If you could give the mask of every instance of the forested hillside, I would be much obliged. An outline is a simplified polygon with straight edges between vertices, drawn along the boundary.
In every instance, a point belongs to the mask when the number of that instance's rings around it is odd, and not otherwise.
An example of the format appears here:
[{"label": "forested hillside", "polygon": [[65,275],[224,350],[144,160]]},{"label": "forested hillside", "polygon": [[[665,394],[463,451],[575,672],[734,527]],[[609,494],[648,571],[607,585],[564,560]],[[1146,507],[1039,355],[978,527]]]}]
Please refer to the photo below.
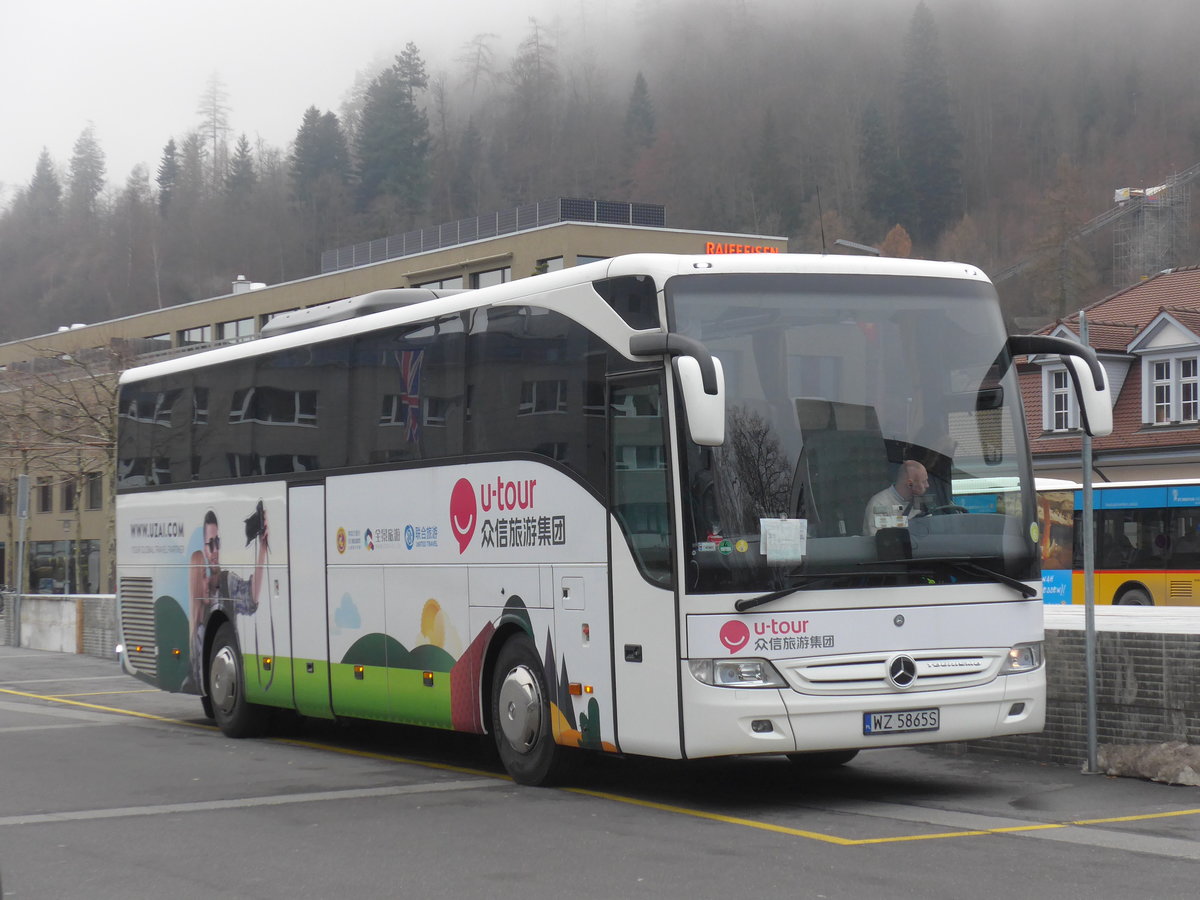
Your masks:
[{"label": "forested hillside", "polygon": [[[787,235],[794,251],[819,251],[839,238],[885,247],[892,254],[962,259],[994,272],[1035,254],[1041,261],[1001,289],[1010,316],[1056,316],[1113,291],[1111,236],[1099,230],[1086,241],[1063,240],[1113,203],[1113,189],[1150,187],[1200,161],[1200,104],[1193,50],[1200,3],[1149,0],[1137,22],[1118,0],[959,0],[761,3],[702,0],[642,0],[619,41],[596,39],[581,14],[547,22],[532,19],[515,47],[484,33],[470,38],[453,59],[428,59],[400,34],[391,66],[362,74],[338,110],[308,108],[287,147],[251,141],[255,123],[239,120],[218,77],[198,100],[193,128],[146,149],[147,166],[112,174],[92,128],[84,126],[73,148],[48,148],[0,214],[0,339],[8,340],[229,292],[233,276],[274,283],[316,274],[322,250],[552,197],[579,196],[665,204],[669,226]],[[1171,264],[1200,263],[1194,227]]]}]

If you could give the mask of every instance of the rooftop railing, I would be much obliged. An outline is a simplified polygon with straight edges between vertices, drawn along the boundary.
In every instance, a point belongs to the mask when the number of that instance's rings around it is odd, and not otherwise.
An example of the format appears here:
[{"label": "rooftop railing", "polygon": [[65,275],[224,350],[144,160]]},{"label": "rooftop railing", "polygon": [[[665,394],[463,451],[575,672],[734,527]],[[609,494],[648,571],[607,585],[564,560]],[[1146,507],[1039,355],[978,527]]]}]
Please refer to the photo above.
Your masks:
[{"label": "rooftop railing", "polygon": [[557,198],[361,243],[323,252],[321,259],[322,274],[450,247],[563,222],[578,222],[658,228],[665,228],[665,209],[662,205],[572,198]]}]

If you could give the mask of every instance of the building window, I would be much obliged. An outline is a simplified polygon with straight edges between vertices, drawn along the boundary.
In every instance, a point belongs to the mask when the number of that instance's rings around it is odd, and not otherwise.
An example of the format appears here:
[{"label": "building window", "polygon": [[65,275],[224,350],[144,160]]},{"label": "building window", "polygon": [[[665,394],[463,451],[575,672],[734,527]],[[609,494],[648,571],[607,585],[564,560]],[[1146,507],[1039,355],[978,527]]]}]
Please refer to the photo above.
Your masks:
[{"label": "building window", "polygon": [[313,426],[317,425],[317,391],[307,390],[292,391],[273,387],[257,387],[234,391],[229,417],[229,423],[247,423]]},{"label": "building window", "polygon": [[1078,406],[1070,376],[1065,367],[1044,369],[1043,380],[1043,428],[1047,431],[1063,432],[1079,428]]},{"label": "building window", "polygon": [[463,276],[456,276],[439,280],[427,281],[412,286],[417,287],[438,290],[438,289],[451,290],[462,289],[464,285]]},{"label": "building window", "polygon": [[1197,360],[1195,357],[1179,359],[1180,379],[1180,420],[1187,422],[1194,422],[1200,419],[1200,397],[1198,393],[1200,382],[1198,378]]},{"label": "building window", "polygon": [[511,267],[505,267],[476,273],[471,275],[472,287],[477,288],[482,288],[509,282],[512,280],[511,273]]},{"label": "building window", "polygon": [[564,412],[567,410],[567,382],[563,380],[540,380],[536,381],[523,381],[517,415],[527,415]]},{"label": "building window", "polygon": [[62,483],[62,503],[61,507],[62,511],[67,512],[76,510],[77,480],[75,477],[66,477]]},{"label": "building window", "polygon": [[433,427],[446,427],[448,414],[452,401],[448,398],[430,396],[422,399],[424,407],[423,420],[425,425]]},{"label": "building window", "polygon": [[206,325],[179,331],[179,342],[180,346],[184,346],[211,343],[213,338],[213,330],[211,325]]},{"label": "building window", "polygon": [[193,424],[208,424],[209,419],[208,402],[209,393],[207,388],[197,387],[193,389],[192,397],[193,401]]},{"label": "building window", "polygon": [[1194,355],[1144,360],[1143,365],[1143,421],[1148,424],[1161,425],[1176,423],[1194,423],[1200,420],[1200,359]]},{"label": "building window", "polygon": [[52,479],[48,476],[38,476],[36,484],[37,512],[49,512],[53,511],[53,486]]},{"label": "building window", "polygon": [[217,325],[217,339],[228,341],[236,341],[245,340],[254,336],[254,317],[222,322]]},{"label": "building window", "polygon": [[564,258],[560,256],[537,260],[536,274],[540,274],[549,272],[560,271],[564,268]]},{"label": "building window", "polygon": [[86,497],[85,501],[87,509],[94,510],[102,508],[103,504],[103,474],[100,472],[91,472],[86,475],[85,491]]},{"label": "building window", "polygon": [[1153,421],[1157,424],[1166,423],[1171,421],[1172,398],[1171,393],[1172,384],[1171,369],[1171,360],[1153,362],[1152,390],[1153,394]]},{"label": "building window", "polygon": [[170,426],[172,421],[172,410],[181,393],[178,389],[167,391],[128,391],[122,394],[123,409],[122,415],[132,421],[163,426]]},{"label": "building window", "polygon": [[1071,426],[1071,413],[1069,376],[1066,370],[1051,372],[1052,383],[1053,413],[1053,430],[1068,430]]}]

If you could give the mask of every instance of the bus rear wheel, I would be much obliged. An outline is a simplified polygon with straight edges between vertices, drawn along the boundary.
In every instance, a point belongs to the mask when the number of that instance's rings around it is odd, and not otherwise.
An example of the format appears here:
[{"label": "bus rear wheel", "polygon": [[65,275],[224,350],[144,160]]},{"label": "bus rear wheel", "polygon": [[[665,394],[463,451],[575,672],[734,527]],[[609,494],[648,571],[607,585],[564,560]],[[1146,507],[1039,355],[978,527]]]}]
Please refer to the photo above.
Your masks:
[{"label": "bus rear wheel", "polygon": [[266,715],[262,708],[246,701],[244,669],[233,623],[227,621],[222,623],[216,634],[209,658],[207,696],[212,709],[213,717],[223,734],[233,738],[260,737],[266,730]]},{"label": "bus rear wheel", "polygon": [[551,709],[542,666],[532,640],[522,633],[508,639],[501,648],[496,662],[491,689],[491,722],[498,753],[505,768],[517,783],[529,785],[544,785],[552,783],[561,775],[563,752],[554,742],[551,724]]},{"label": "bus rear wheel", "polygon": [[1132,588],[1122,593],[1115,603],[1118,605],[1145,606],[1153,606],[1153,599],[1147,592],[1139,588]]}]

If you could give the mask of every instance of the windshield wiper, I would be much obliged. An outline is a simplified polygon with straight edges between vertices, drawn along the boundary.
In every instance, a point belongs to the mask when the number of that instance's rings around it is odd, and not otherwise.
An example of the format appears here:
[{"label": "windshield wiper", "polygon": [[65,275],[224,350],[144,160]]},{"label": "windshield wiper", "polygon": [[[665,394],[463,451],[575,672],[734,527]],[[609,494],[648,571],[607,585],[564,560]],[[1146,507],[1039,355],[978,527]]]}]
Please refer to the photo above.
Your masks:
[{"label": "windshield wiper", "polygon": [[804,576],[794,584],[782,589],[752,597],[743,598],[735,602],[734,606],[737,611],[743,612],[801,591],[808,590],[831,581],[847,578],[857,578],[880,575],[891,576],[908,574],[908,569],[872,569],[868,571],[839,571],[814,573]]},{"label": "windshield wiper", "polygon": [[1024,597],[1031,598],[1039,594],[1036,589],[1012,577],[988,568],[967,558],[951,557],[917,557],[910,561],[915,564],[914,568],[918,568],[922,564],[930,564],[943,566],[962,573],[978,576],[1012,588],[1020,592]]}]

